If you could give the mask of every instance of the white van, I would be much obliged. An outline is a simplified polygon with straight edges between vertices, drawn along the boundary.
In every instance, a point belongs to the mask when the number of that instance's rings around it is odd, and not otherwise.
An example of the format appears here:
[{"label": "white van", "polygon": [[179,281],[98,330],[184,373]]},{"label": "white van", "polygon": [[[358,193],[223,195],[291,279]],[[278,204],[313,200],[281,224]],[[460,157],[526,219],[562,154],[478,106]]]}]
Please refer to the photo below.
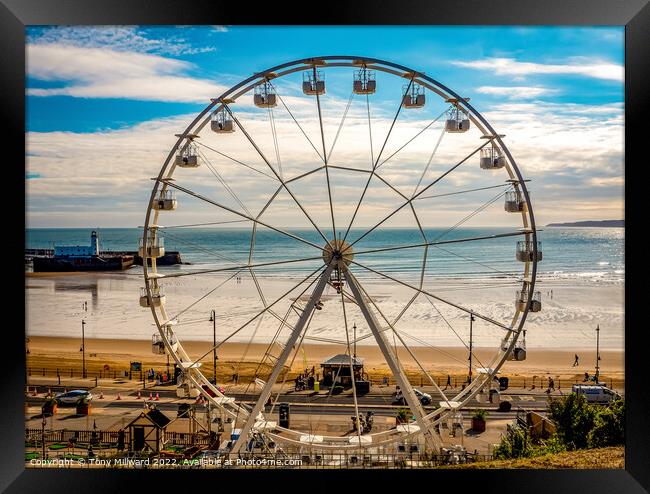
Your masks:
[{"label": "white van", "polygon": [[588,402],[607,403],[621,398],[617,392],[609,389],[603,385],[594,385],[574,384],[572,387],[572,392],[578,394],[584,394]]}]

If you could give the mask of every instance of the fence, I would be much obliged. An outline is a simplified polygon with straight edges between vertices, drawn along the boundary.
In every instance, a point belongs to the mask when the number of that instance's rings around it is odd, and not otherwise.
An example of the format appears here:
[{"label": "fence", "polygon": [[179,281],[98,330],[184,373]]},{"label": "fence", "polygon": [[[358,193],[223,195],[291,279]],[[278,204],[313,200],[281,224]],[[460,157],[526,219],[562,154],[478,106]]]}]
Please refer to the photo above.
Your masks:
[{"label": "fence", "polygon": [[[95,379],[109,379],[126,378],[141,381],[146,372],[134,371],[127,369],[112,369],[108,370],[86,370],[86,378]],[[70,378],[82,378],[82,370],[78,368],[63,368],[27,367],[27,376],[53,376],[59,378],[59,385],[61,379]],[[508,389],[546,389],[548,385],[548,376],[540,376],[528,377],[514,376],[509,378]],[[554,380],[554,387],[558,390],[565,388],[570,390],[572,384],[580,384],[585,382],[583,378],[561,378],[557,376],[551,376]],[[371,377],[369,380],[372,386],[388,385],[394,387],[397,383],[394,378],[377,378]],[[601,376],[600,381],[605,383],[611,388],[623,388],[625,379],[615,379]],[[422,387],[431,385],[430,381],[423,376],[414,377],[409,375],[409,381],[412,385]],[[456,376],[451,376],[451,388],[461,388],[467,383],[466,376]],[[240,384],[248,384],[254,382],[254,378],[244,378],[233,375],[223,382],[236,382]],[[447,388],[447,377],[434,377],[437,386],[441,388]],[[288,380],[292,377],[295,373],[290,373]]]}]

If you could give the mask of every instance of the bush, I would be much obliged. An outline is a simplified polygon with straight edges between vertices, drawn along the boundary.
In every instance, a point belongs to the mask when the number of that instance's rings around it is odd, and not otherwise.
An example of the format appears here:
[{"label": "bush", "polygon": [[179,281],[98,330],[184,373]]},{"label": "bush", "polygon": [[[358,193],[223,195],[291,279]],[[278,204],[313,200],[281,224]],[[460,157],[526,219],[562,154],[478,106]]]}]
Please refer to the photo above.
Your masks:
[{"label": "bush", "polygon": [[527,429],[516,427],[508,427],[507,433],[503,436],[499,445],[495,446],[493,453],[494,459],[507,459],[527,457],[531,456],[533,453],[533,448],[532,441]]},{"label": "bush", "polygon": [[594,427],[597,411],[595,407],[588,404],[585,395],[572,393],[560,400],[552,401],[549,405],[549,417],[557,424],[557,433],[561,441],[569,450],[576,449],[586,448],[588,444],[588,437],[589,433]]},{"label": "bush", "polygon": [[480,420],[485,420],[486,416],[487,418],[488,413],[486,410],[482,409],[476,409],[473,418]]},{"label": "bush", "polygon": [[608,407],[600,410],[596,415],[594,427],[589,433],[587,439],[588,447],[592,448],[599,447],[614,446],[624,444],[625,410],[625,404],[623,400],[617,400]]}]

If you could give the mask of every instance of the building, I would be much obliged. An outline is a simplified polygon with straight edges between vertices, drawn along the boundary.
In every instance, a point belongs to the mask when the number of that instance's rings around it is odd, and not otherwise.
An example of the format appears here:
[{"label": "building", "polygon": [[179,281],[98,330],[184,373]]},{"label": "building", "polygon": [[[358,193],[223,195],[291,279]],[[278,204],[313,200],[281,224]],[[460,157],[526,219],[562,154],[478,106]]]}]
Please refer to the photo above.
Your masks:
[{"label": "building", "polygon": [[[346,388],[352,387],[350,367],[350,356],[345,354],[338,354],[320,363],[323,377],[322,382],[322,386],[332,386],[336,384],[340,385]],[[356,356],[352,357],[355,381],[362,381],[364,376],[363,365],[363,359]]]},{"label": "building", "polygon": [[130,451],[140,451],[147,450],[154,453],[158,453],[162,449],[164,438],[165,429],[171,420],[159,410],[155,408],[149,408],[144,410],[128,425],[130,441],[129,448]]},{"label": "building", "polygon": [[92,230],[91,237],[91,246],[55,246],[54,253],[55,257],[74,257],[81,256],[79,257],[99,256],[99,246],[97,232]]}]

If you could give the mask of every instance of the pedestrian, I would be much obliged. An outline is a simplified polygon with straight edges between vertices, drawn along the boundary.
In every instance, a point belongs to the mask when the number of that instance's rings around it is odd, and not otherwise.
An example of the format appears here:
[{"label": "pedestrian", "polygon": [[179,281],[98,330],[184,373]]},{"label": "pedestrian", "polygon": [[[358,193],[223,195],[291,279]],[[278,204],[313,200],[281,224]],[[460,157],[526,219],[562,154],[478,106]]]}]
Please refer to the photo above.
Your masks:
[{"label": "pedestrian", "polygon": [[451,387],[451,377],[448,373],[446,385],[444,389],[446,390],[449,387]]},{"label": "pedestrian", "polygon": [[585,371],[584,376],[583,382],[588,382],[589,380],[589,375],[587,371],[586,373]]},{"label": "pedestrian", "polygon": [[553,298],[553,290],[551,288],[550,294],[552,300]]},{"label": "pedestrian", "polygon": [[579,365],[579,357],[576,353],[575,356],[573,365],[574,367]]}]

